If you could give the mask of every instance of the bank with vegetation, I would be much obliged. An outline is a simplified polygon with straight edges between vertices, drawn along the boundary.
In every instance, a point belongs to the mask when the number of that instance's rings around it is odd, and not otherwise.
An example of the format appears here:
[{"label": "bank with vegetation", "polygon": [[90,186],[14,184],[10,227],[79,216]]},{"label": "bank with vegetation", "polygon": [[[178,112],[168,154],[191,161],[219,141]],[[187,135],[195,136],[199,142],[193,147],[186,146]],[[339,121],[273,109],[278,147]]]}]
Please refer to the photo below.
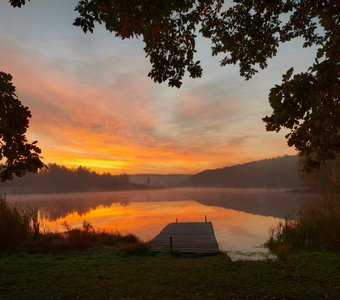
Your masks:
[{"label": "bank with vegetation", "polygon": [[225,253],[209,256],[187,255],[165,253],[157,254],[148,252],[148,245],[132,235],[123,236],[96,230],[89,223],[84,222],[82,228],[70,228],[66,223],[64,233],[41,232],[36,210],[20,211],[8,205],[5,198],[0,199],[0,299],[323,299],[340,299],[340,267],[339,219],[340,206],[339,202],[324,202],[320,205],[302,212],[299,218],[294,221],[288,220],[274,229],[267,246],[278,255],[278,259],[262,261],[240,261],[232,262]]}]

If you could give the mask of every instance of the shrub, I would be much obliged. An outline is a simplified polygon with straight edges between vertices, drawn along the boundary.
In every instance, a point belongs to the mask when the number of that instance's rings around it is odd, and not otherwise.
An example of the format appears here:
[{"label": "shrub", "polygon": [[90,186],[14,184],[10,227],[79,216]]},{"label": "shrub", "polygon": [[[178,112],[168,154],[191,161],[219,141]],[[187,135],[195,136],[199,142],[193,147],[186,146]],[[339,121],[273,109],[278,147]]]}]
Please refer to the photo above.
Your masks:
[{"label": "shrub", "polygon": [[96,239],[96,235],[95,231],[93,227],[89,222],[83,221],[82,227],[81,229],[77,228],[73,229],[65,222],[64,225],[66,229],[67,230],[63,233],[67,247],[68,249],[75,250],[83,250],[89,248],[93,243]]},{"label": "shrub", "polygon": [[103,231],[96,231],[90,223],[84,221],[81,228],[73,228],[68,224],[64,222],[65,231],[62,233],[40,233],[40,226],[38,218],[38,210],[28,209],[20,211],[15,207],[11,207],[4,196],[0,196],[0,251],[5,250],[15,250],[35,252],[58,252],[70,250],[83,250],[96,245],[101,245],[112,246],[128,253],[137,253],[144,252],[147,248],[145,243],[139,240],[136,236],[131,234],[125,235],[118,233],[110,233]]},{"label": "shrub", "polygon": [[0,196],[0,250],[11,249],[18,247],[27,240],[35,236],[39,235],[38,211],[30,208],[20,211],[15,207],[11,207],[6,200],[6,196]]},{"label": "shrub", "polygon": [[73,228],[68,224],[64,222],[65,231],[62,233],[46,233],[41,235],[33,241],[31,251],[40,252],[60,252],[70,250],[84,250],[91,247],[102,246],[109,246],[114,247],[124,252],[131,253],[141,253],[147,249],[146,244],[138,239],[135,235],[130,234],[126,235],[122,235],[119,233],[111,233],[94,229],[94,227],[88,222],[84,221],[81,228]]},{"label": "shrub", "polygon": [[123,252],[127,253],[128,254],[142,254],[147,252],[148,250],[147,244],[146,243],[139,240],[138,240],[134,242],[130,242],[120,243],[118,248]]},{"label": "shrub", "polygon": [[276,227],[271,229],[271,235],[266,245],[269,249],[280,257],[284,257],[291,252],[297,250],[317,251],[321,250],[332,251],[340,251],[340,200],[335,198],[333,199],[325,199],[313,205],[308,206],[301,210],[297,219],[293,220],[286,218],[284,222],[280,222]]}]

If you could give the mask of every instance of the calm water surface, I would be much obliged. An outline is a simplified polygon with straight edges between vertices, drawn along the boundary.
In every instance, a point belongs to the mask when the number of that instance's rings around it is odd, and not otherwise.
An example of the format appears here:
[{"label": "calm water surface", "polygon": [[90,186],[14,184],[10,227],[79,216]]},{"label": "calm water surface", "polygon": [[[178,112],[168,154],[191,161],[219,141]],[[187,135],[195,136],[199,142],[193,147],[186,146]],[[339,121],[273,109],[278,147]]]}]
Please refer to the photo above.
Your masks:
[{"label": "calm water surface", "polygon": [[73,227],[80,227],[84,220],[91,223],[94,227],[124,234],[133,233],[145,241],[149,240],[156,236],[164,226],[178,219],[179,222],[204,221],[205,216],[212,222],[220,249],[227,252],[232,259],[260,259],[269,256],[268,251],[261,246],[268,238],[269,229],[287,216],[293,217],[302,206],[321,197],[320,195],[308,194],[289,193],[285,190],[271,189],[235,189],[213,188],[208,189],[196,188],[181,188],[162,190],[82,193],[25,195],[7,195],[7,200],[21,207],[28,206],[39,209],[44,229],[48,231],[64,231],[62,223],[66,222]]}]

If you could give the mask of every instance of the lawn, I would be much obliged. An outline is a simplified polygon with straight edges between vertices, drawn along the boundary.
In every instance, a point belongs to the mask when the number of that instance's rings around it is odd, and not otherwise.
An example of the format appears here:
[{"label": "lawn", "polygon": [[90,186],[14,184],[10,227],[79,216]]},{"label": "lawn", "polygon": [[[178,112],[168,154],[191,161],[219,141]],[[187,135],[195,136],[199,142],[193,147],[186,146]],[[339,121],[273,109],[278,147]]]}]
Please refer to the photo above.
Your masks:
[{"label": "lawn", "polygon": [[340,299],[340,255],[327,253],[303,253],[291,255],[284,261],[231,262],[227,256],[223,254],[211,256],[186,256],[166,254],[153,254],[134,255],[121,253],[111,247],[97,249],[91,249],[81,252],[71,252],[60,254],[30,254],[26,253],[0,254],[0,299],[156,299],[320,299],[324,298],[333,299]]}]

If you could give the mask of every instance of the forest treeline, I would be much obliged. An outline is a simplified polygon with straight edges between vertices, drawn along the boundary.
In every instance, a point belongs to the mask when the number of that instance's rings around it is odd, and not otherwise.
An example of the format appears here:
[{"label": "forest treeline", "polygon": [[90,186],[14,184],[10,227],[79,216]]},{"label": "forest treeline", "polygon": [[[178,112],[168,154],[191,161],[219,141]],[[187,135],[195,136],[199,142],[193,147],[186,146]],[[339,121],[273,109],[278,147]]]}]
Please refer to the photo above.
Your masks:
[{"label": "forest treeline", "polygon": [[154,188],[177,187],[191,186],[198,187],[219,187],[242,188],[276,188],[307,189],[316,192],[333,192],[340,193],[340,159],[334,160],[329,162],[319,170],[309,174],[302,171],[302,162],[298,156],[285,156],[281,157],[251,162],[218,169],[206,170],[194,175],[168,175],[146,174],[130,175],[126,174],[116,175],[112,175],[109,173],[99,174],[85,167],[69,168],[56,164],[49,164],[47,169],[44,169],[36,174],[31,172],[20,178],[16,178],[12,181],[0,184],[0,193],[52,193],[98,191],[125,190]]},{"label": "forest treeline", "polygon": [[108,173],[99,174],[85,167],[69,168],[56,164],[49,164],[47,167],[38,173],[29,173],[23,177],[19,178],[16,178],[12,181],[1,184],[0,189],[1,193],[49,193],[68,192],[103,191],[128,189],[143,188],[144,185],[132,183],[128,174],[112,175]]},{"label": "forest treeline", "polygon": [[203,171],[190,177],[188,181],[191,186],[212,187],[257,188],[307,188],[312,191],[329,192],[340,192],[340,159],[330,161],[320,169],[309,174],[302,171],[302,160],[297,156],[285,156],[281,157],[256,161],[217,169]]}]

